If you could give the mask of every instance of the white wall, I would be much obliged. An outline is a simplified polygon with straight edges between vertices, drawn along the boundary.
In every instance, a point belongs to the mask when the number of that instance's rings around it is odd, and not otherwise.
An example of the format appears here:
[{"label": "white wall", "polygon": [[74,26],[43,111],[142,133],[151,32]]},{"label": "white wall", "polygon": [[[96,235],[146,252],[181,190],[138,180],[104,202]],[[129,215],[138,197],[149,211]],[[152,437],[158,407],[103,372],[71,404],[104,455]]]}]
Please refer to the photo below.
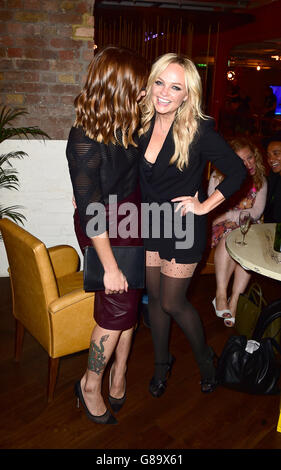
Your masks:
[{"label": "white wall", "polygon": [[[65,152],[66,141],[62,141],[11,140],[1,143],[0,150],[1,154],[11,151],[22,150],[29,155],[20,160],[12,159],[12,166],[17,169],[20,183],[19,191],[0,189],[0,200],[2,206],[15,205],[20,205],[24,208],[19,210],[27,219],[24,224],[24,228],[45,243],[47,247],[59,244],[69,244],[76,248],[82,261],[82,255],[74,233],[73,222],[72,189]],[[0,276],[7,276],[8,263],[3,242],[0,240]]]}]

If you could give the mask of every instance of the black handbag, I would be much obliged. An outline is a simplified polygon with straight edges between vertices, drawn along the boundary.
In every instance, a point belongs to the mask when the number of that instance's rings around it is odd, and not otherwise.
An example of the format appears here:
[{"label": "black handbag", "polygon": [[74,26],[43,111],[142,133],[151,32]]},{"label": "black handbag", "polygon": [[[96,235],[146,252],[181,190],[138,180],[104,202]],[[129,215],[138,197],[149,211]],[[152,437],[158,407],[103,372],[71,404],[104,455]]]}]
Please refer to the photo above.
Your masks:
[{"label": "black handbag", "polygon": [[262,311],[254,331],[252,339],[248,341],[246,335],[235,336],[231,336],[226,343],[218,361],[217,370],[217,379],[219,384],[228,388],[245,393],[267,395],[280,393],[279,383],[281,370],[281,348],[274,338],[270,337],[263,338],[264,333],[271,323],[281,316],[281,299],[265,307]]},{"label": "black handbag", "polygon": [[[143,246],[112,246],[112,250],[115,258],[120,270],[123,272],[127,280],[129,288],[134,289],[143,289],[145,285],[145,252]],[[84,268],[83,272],[84,290],[87,292],[96,292],[94,291],[104,290],[104,285],[103,280],[104,274],[104,270],[96,251],[93,246],[88,246],[85,248],[84,259]]]}]

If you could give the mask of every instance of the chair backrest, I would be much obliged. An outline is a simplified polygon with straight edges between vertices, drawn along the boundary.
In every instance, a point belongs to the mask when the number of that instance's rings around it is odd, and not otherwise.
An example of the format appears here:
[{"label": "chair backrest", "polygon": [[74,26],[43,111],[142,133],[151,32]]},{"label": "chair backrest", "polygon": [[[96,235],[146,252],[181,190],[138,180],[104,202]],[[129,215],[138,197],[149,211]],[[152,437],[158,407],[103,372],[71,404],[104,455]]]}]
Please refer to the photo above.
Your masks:
[{"label": "chair backrest", "polygon": [[0,219],[0,229],[2,233],[7,255],[9,265],[13,297],[13,314],[38,341],[49,352],[51,345],[50,322],[47,305],[59,296],[55,276],[48,252],[44,244],[38,239],[9,219]]}]

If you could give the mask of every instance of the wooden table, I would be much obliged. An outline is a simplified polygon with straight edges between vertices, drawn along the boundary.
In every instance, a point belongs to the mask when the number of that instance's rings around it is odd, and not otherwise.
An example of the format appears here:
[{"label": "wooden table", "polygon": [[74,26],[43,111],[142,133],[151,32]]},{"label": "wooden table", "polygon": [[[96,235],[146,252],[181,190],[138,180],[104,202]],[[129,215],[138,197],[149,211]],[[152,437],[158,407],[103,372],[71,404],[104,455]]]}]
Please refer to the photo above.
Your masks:
[{"label": "wooden table", "polygon": [[[226,239],[226,248],[231,257],[243,267],[247,270],[250,270],[274,279],[281,280],[281,255],[273,251],[273,244],[276,224],[273,223],[269,224],[252,224],[244,240],[248,245],[242,246],[235,242],[243,239],[239,228],[229,233]],[[277,431],[281,433],[281,406],[277,427]]]}]

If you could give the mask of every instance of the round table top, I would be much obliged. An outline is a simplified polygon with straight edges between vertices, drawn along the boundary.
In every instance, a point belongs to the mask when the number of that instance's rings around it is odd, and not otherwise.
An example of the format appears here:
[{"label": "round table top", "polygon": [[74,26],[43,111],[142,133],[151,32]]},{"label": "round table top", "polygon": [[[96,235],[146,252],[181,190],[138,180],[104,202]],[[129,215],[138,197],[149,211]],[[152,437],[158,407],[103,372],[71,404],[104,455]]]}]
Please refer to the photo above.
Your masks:
[{"label": "round table top", "polygon": [[273,245],[276,223],[272,223],[268,224],[252,224],[245,238],[246,246],[241,246],[235,242],[243,239],[239,228],[236,229],[229,233],[226,238],[226,248],[231,257],[243,267],[247,270],[251,270],[274,279],[281,280],[281,253],[279,254],[273,250]]}]

